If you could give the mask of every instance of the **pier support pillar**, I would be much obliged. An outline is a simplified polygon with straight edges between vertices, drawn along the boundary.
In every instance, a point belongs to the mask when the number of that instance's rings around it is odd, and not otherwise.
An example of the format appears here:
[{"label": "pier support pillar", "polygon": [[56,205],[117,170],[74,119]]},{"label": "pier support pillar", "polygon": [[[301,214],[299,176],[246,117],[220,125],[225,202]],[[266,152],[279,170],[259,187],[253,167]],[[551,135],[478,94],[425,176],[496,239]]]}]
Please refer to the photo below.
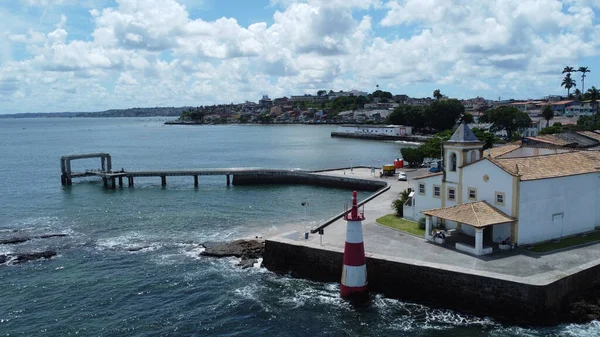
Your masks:
[{"label": "pier support pillar", "polygon": [[128,187],[134,187],[134,180],[133,176],[129,176],[131,177],[128,177]]},{"label": "pier support pillar", "polygon": [[108,188],[108,178],[104,177],[103,178],[102,177],[103,181],[104,188]]},{"label": "pier support pillar", "polygon": [[110,155],[106,157],[107,163],[107,169],[109,172],[112,171],[112,164],[111,157]]},{"label": "pier support pillar", "polygon": [[483,228],[477,228],[475,231],[475,245],[476,255],[483,255]]},{"label": "pier support pillar", "polygon": [[198,175],[194,175],[193,178],[194,176],[194,187],[198,187],[199,183],[198,185]]},{"label": "pier support pillar", "polygon": [[66,185],[72,185],[71,166],[70,160],[68,158],[65,162],[66,170]]},{"label": "pier support pillar", "polygon": [[105,162],[105,157],[101,157],[101,171],[105,171],[106,170],[105,167],[106,169]]},{"label": "pier support pillar", "polygon": [[430,240],[431,238],[431,227],[432,217],[430,216],[426,216],[425,237],[426,240]]},{"label": "pier support pillar", "polygon": [[111,179],[111,185],[112,189],[116,189],[116,180],[113,176]]},{"label": "pier support pillar", "polygon": [[166,177],[167,176],[163,175],[161,177],[161,184],[162,186],[166,186]]},{"label": "pier support pillar", "polygon": [[226,183],[228,187],[229,187],[231,183],[230,180],[230,176],[228,173],[226,176]]},{"label": "pier support pillar", "polygon": [[121,176],[118,177],[119,183],[119,187],[122,187],[123,185],[123,177]]},{"label": "pier support pillar", "polygon": [[66,168],[65,161],[62,157],[61,159],[61,183],[63,186],[67,184],[66,177]]}]

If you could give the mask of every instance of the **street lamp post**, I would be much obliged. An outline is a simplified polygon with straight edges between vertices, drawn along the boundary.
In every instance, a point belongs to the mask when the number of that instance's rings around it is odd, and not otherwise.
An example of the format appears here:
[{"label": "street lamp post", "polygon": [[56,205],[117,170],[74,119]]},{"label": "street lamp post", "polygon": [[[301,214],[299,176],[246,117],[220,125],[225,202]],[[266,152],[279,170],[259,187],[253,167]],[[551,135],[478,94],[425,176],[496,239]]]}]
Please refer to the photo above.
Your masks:
[{"label": "street lamp post", "polygon": [[444,139],[442,137],[438,136],[434,136],[433,138],[435,139],[436,138],[440,139],[440,161],[441,169],[443,170],[444,159],[443,148],[443,143]]}]

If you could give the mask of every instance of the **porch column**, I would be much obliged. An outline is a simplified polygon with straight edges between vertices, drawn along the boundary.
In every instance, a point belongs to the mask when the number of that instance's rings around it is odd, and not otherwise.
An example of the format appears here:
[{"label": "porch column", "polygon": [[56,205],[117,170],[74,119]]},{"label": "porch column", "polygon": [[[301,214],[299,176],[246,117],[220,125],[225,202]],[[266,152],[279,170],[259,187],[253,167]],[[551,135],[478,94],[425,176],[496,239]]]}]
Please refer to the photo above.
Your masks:
[{"label": "porch column", "polygon": [[430,240],[431,238],[431,216],[427,215],[425,219],[426,219],[425,224],[425,238],[426,240]]},{"label": "porch column", "polygon": [[476,229],[475,230],[475,250],[476,255],[482,255],[483,253],[483,228],[478,228]]}]

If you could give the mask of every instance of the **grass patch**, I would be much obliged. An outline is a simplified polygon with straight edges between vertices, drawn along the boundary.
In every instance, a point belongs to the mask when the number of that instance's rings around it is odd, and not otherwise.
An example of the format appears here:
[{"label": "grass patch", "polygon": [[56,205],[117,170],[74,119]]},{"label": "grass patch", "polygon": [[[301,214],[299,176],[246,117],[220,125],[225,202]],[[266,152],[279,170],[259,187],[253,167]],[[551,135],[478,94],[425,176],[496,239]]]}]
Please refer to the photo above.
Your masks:
[{"label": "grass patch", "polygon": [[600,231],[596,231],[585,234],[585,236],[577,235],[562,239],[560,241],[556,242],[551,241],[535,245],[530,248],[529,251],[541,253],[548,252],[565,248],[586,244],[591,242],[600,241]]},{"label": "grass patch", "polygon": [[389,214],[376,219],[376,222],[382,225],[395,229],[419,236],[424,236],[425,230],[423,229],[419,229],[419,224],[416,222],[397,217],[395,214]]}]

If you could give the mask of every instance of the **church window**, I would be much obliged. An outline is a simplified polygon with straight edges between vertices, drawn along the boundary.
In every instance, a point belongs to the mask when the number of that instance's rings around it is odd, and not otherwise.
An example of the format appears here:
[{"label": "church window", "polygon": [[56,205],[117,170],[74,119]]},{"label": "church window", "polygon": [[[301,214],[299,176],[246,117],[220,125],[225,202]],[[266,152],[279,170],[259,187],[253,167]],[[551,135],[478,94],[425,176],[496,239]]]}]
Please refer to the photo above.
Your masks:
[{"label": "church window", "polygon": [[455,192],[455,188],[448,188],[448,200],[455,200],[456,193]]},{"label": "church window", "polygon": [[477,152],[475,151],[471,151],[470,155],[471,159],[470,157],[470,162],[473,162],[477,160]]},{"label": "church window", "polygon": [[441,187],[438,185],[434,185],[433,188],[433,193],[434,197],[439,198],[440,198],[441,191]]},{"label": "church window", "polygon": [[495,192],[495,204],[498,205],[502,205],[502,207],[505,203],[505,193],[501,192]]},{"label": "church window", "polygon": [[425,184],[423,183],[419,183],[419,194],[424,195],[425,195]]},{"label": "church window", "polygon": [[457,158],[456,153],[451,153],[450,158],[450,164],[449,162],[450,167],[449,171],[456,171],[457,163]]},{"label": "church window", "polygon": [[468,199],[471,200],[477,200],[477,189],[475,188],[469,188],[468,191]]}]

